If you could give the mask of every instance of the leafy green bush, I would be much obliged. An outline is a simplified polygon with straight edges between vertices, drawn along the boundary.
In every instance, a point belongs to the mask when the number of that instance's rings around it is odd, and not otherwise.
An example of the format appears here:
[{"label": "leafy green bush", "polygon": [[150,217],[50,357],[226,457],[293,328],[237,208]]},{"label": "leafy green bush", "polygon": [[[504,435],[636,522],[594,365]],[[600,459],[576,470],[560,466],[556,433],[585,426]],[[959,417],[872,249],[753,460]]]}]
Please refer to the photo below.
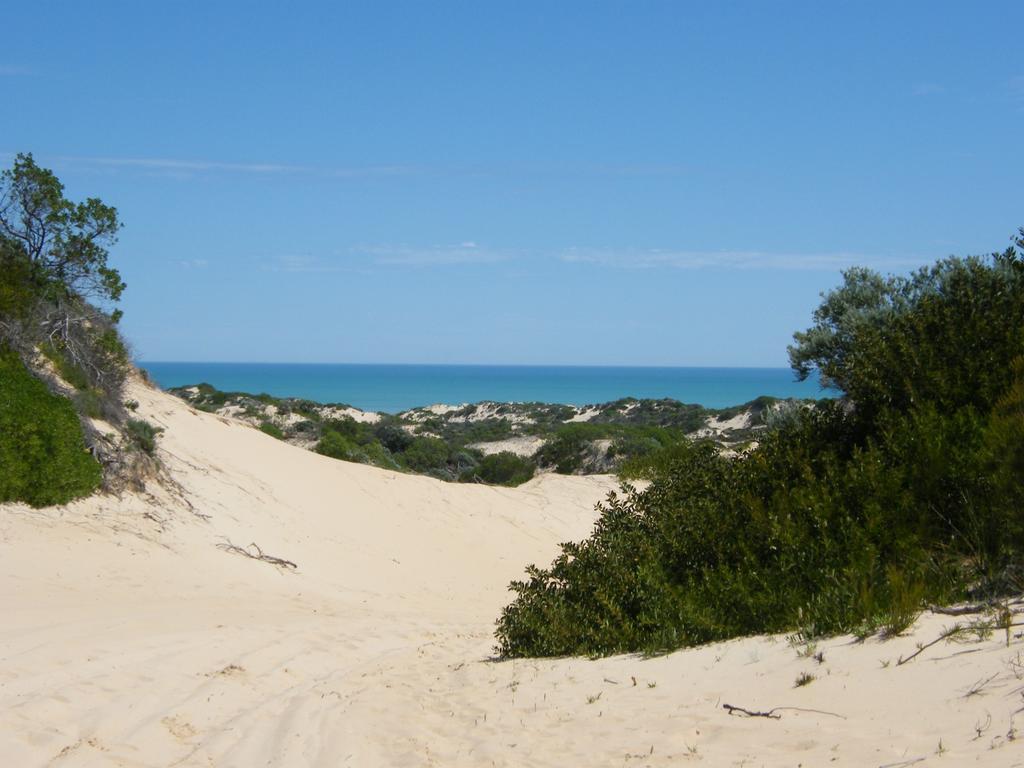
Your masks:
[{"label": "leafy green bush", "polygon": [[102,477],[101,467],[86,449],[79,421],[70,402],[49,392],[44,384],[30,374],[16,354],[0,348],[0,501],[24,501],[34,506],[58,504],[92,493],[100,484]]},{"label": "leafy green bush", "polygon": [[144,420],[138,419],[129,419],[126,423],[126,434],[136,448],[149,455],[153,455],[156,448],[156,438],[164,430],[160,427],[157,427]]},{"label": "leafy green bush", "polygon": [[328,429],[324,431],[314,450],[323,455],[342,460],[357,461],[356,455],[358,450],[356,445],[337,431]]},{"label": "leafy green bush", "polygon": [[912,623],[924,602],[987,596],[1024,585],[1024,525],[1021,521],[1021,474],[1024,464],[1024,368],[1020,356],[1024,333],[1024,264],[1014,252],[988,259],[946,260],[903,281],[882,279],[861,269],[848,274],[846,285],[825,297],[813,330],[797,336],[793,365],[817,366],[830,380],[848,389],[845,401],[821,401],[812,409],[795,409],[764,434],[759,448],[740,459],[722,459],[711,446],[676,442],[642,467],[654,480],[643,494],[628,488],[603,504],[592,536],[583,542],[566,544],[550,568],[527,568],[527,579],[511,584],[518,597],[503,611],[497,626],[498,650],[505,656],[584,654],[663,650],[746,634],[795,630],[808,637],[842,632],[898,634]]},{"label": "leafy green bush", "polygon": [[93,419],[99,419],[103,417],[104,412],[101,398],[97,390],[88,387],[80,391],[74,393],[71,399],[78,413]]},{"label": "leafy green bush", "polygon": [[500,452],[485,457],[474,467],[463,471],[460,478],[464,481],[480,481],[494,485],[517,486],[531,479],[534,475],[536,468],[532,461],[510,452]]},{"label": "leafy green bush", "polygon": [[427,437],[416,437],[404,452],[400,454],[400,459],[406,467],[416,472],[431,473],[444,473],[448,470],[449,449],[447,444],[439,438]]},{"label": "leafy green bush", "polygon": [[[399,469],[400,465],[390,451],[370,434],[368,441],[361,444],[332,428],[325,428],[314,450],[319,453],[340,460],[367,464],[388,469]],[[361,431],[357,434],[365,438],[367,434]]]},{"label": "leafy green bush", "polygon": [[377,426],[374,431],[376,436],[383,446],[393,453],[399,453],[405,451],[412,443],[414,438],[398,424],[390,424],[385,422]]},{"label": "leafy green bush", "polygon": [[84,370],[70,360],[64,352],[61,345],[48,341],[38,346],[40,351],[51,361],[60,377],[71,386],[78,390],[87,390],[89,386],[89,380]]},{"label": "leafy green bush", "polygon": [[263,421],[259,426],[260,431],[277,439],[281,440],[285,440],[285,435],[281,428],[272,422],[270,421]]},{"label": "leafy green bush", "polygon": [[34,277],[32,267],[16,243],[0,237],[0,316],[20,320],[26,319],[37,300],[41,289]]},{"label": "leafy green bush", "polygon": [[[561,425],[536,453],[535,459],[538,466],[553,468],[556,473],[571,474],[580,472],[609,471],[610,467],[632,463],[638,467],[642,458],[655,453],[685,438],[684,429],[676,427],[668,428],[627,424],[618,424],[594,421]],[[604,456],[595,456],[596,450],[595,443],[599,440],[609,440],[610,444]]]}]

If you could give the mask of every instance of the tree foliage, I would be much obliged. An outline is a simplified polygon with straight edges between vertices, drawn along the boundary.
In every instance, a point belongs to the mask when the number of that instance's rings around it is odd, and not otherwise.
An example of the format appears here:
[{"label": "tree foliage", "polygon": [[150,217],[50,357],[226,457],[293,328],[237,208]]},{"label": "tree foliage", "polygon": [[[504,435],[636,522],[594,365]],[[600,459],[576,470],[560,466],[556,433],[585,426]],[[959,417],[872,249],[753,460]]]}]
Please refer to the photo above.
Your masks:
[{"label": "tree foliage", "polygon": [[93,197],[77,203],[66,199],[63,186],[53,172],[37,165],[31,154],[18,154],[12,167],[0,173],[0,340],[29,359],[42,344],[60,371],[83,377],[99,399],[111,404],[118,403],[121,386],[128,368],[128,353],[115,327],[121,312],[112,308],[126,287],[117,270],[109,265],[109,248],[115,244],[121,226],[116,209]]},{"label": "tree foliage", "polygon": [[70,401],[50,393],[42,382],[32,376],[15,353],[0,346],[0,501],[22,500],[36,507],[61,503],[96,490],[102,478],[101,467],[86,449],[78,420]]},{"label": "tree foliage", "polygon": [[[111,470],[111,477],[126,466],[92,426],[90,418],[100,418],[122,426],[126,417],[122,399],[123,384],[130,366],[128,351],[116,328],[121,311],[112,308],[126,288],[118,272],[109,265],[109,248],[115,243],[121,226],[115,209],[92,197],[78,203],[66,199],[63,185],[51,171],[37,165],[31,154],[18,154],[11,168],[0,172],[0,350],[4,350],[0,374],[0,421],[0,499],[22,499],[34,504],[54,504],[94,490],[100,479],[100,465],[85,449],[85,440]],[[43,381],[49,382],[55,392],[62,389],[52,372],[75,390],[68,399],[49,394]],[[50,362],[40,365],[39,352]]]},{"label": "tree foliage", "polygon": [[461,479],[465,481],[479,481],[494,485],[517,486],[530,480],[534,475],[536,469],[534,463],[529,459],[507,451],[503,451],[486,456],[474,467],[465,471]]},{"label": "tree foliage", "polygon": [[948,258],[906,276],[883,276],[871,270],[856,267],[844,273],[844,285],[826,294],[814,315],[814,326],[794,335],[795,343],[788,349],[793,370],[803,379],[816,369],[824,382],[843,391],[867,415],[890,408],[905,409],[923,401],[949,408],[961,403],[990,404],[1006,384],[1006,372],[1021,349],[1024,308],[1019,299],[1024,281],[1024,227],[1012,247],[991,257]]},{"label": "tree foliage", "polygon": [[115,209],[95,197],[76,204],[64,198],[64,186],[50,170],[39,167],[30,154],[17,154],[13,167],[0,173],[0,234],[8,249],[19,254],[30,265],[34,281],[41,286],[51,287],[61,292],[102,301],[117,301],[125,287],[118,272],[108,265],[109,247],[115,243],[121,226]]},{"label": "tree foliage", "polygon": [[936,601],[1024,588],[1024,527],[1020,475],[1024,465],[1024,284],[1019,247],[987,258],[946,259],[901,279],[858,269],[846,272],[843,286],[823,297],[810,330],[798,334],[789,354],[801,376],[815,369],[847,396],[789,413],[765,434],[758,449],[739,459],[724,459],[709,446],[681,443],[658,455],[652,485],[642,493],[628,487],[602,505],[594,533],[583,542],[566,544],[550,568],[529,567],[526,579],[512,584],[516,597],[497,621],[498,651],[507,656],[581,654],[663,650],[746,634],[797,629],[807,635],[899,629],[924,599]]}]

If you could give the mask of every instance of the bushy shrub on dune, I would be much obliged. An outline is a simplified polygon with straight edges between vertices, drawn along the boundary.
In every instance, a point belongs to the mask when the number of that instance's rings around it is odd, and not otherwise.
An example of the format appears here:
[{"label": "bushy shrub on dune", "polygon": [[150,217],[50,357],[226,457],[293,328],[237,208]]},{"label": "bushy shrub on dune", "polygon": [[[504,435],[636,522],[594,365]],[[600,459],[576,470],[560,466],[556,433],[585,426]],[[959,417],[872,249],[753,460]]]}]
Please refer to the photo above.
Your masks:
[{"label": "bushy shrub on dune", "polygon": [[18,355],[7,349],[0,348],[0,501],[24,501],[36,507],[62,503],[93,492],[102,480],[101,466],[86,449],[79,420],[70,401],[50,393],[43,383],[31,375],[22,363]]},{"label": "bushy shrub on dune", "polygon": [[271,421],[265,420],[259,424],[259,429],[266,434],[279,440],[285,440],[285,434],[281,428]]},{"label": "bushy shrub on dune", "polygon": [[129,419],[125,426],[125,433],[133,447],[151,456],[155,454],[157,437],[163,431],[162,427],[157,427],[142,419]]},{"label": "bushy shrub on dune", "polygon": [[355,461],[358,459],[352,458],[356,453],[359,448],[353,442],[335,430],[325,430],[320,439],[315,447],[316,452],[329,457],[342,460]]},{"label": "bushy shrub on dune", "polygon": [[531,479],[534,475],[536,468],[531,460],[510,452],[504,451],[484,457],[475,467],[465,471],[460,479],[464,481],[477,481],[495,485],[517,486]]},{"label": "bushy shrub on dune", "polygon": [[[73,406],[79,417],[78,440],[85,439],[108,470],[108,487],[116,487],[128,466],[92,424],[92,419],[103,419],[116,428],[125,429],[124,387],[130,367],[129,352],[116,327],[122,312],[114,308],[126,286],[117,270],[108,265],[109,248],[115,244],[121,226],[116,209],[93,197],[76,203],[65,198],[63,185],[51,171],[37,165],[31,154],[18,154],[11,168],[0,172],[0,346],[17,357],[40,379],[49,382],[54,393],[64,391],[52,372],[75,390],[59,407],[32,395],[11,357],[5,352],[5,375],[14,377],[2,384],[34,406],[37,417],[48,413],[54,423],[38,423],[31,431],[33,448],[49,440],[61,457],[70,456],[59,447],[71,445],[63,414]],[[62,500],[78,494],[81,487],[91,487],[92,464],[70,459],[68,489],[58,491],[48,474],[52,464],[33,465],[44,475],[31,484],[33,503],[48,503],[40,499]],[[8,480],[19,477],[28,464],[0,465]],[[39,352],[49,358],[49,364],[37,364]],[[28,427],[23,423],[11,426],[23,435]]]},{"label": "bushy shrub on dune", "polygon": [[949,259],[905,278],[883,278],[861,269],[848,272],[845,284],[825,297],[812,329],[797,336],[791,355],[796,370],[805,375],[816,369],[845,392],[846,398],[795,411],[765,434],[760,448],[739,459],[723,459],[709,446],[677,444],[648,467],[655,479],[643,494],[629,489],[605,502],[591,538],[567,545],[549,568],[529,567],[527,579],[512,584],[517,596],[497,622],[498,651],[505,656],[587,654],[663,650],[753,633],[797,630],[808,636],[845,632],[902,631],[924,603],[1024,589],[1024,524],[1020,515],[1024,446],[1024,262],[1016,249],[986,259]]},{"label": "bushy shrub on dune", "polygon": [[414,471],[427,473],[434,472],[441,472],[447,469],[450,451],[448,446],[442,439],[431,437],[416,437],[400,455],[401,460],[405,466]]}]

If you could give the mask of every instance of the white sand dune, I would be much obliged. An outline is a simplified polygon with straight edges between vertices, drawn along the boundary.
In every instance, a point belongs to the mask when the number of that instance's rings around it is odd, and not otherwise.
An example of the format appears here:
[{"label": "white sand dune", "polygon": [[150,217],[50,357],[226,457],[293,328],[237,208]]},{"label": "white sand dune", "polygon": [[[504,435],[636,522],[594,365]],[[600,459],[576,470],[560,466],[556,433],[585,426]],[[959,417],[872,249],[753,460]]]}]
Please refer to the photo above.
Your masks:
[{"label": "white sand dune", "polygon": [[501,440],[475,443],[468,446],[479,450],[486,456],[504,452],[508,452],[525,457],[533,456],[546,442],[543,438],[532,435],[520,435]]},{"label": "white sand dune", "polygon": [[[857,645],[842,637],[819,645],[825,663],[799,657],[783,638],[751,638],[651,659],[628,657],[491,662],[493,621],[508,598],[506,586],[530,562],[548,562],[561,540],[585,536],[594,519],[593,505],[614,485],[609,478],[544,476],[517,490],[452,484],[334,461],[282,443],[236,422],[194,411],[170,396],[134,384],[141,415],[165,428],[160,453],[181,491],[94,498],[54,510],[0,505],[0,766],[25,766],[625,766],[703,764],[729,766],[1024,765],[1012,717],[1022,708],[1021,640],[999,636],[968,646],[936,646],[899,668],[894,661],[951,622],[935,615],[921,621],[914,636]],[[228,541],[298,563],[294,572],[218,548]],[[760,710],[783,706],[780,719],[729,717],[723,702]],[[807,670],[818,678],[794,689],[796,676]]]}]

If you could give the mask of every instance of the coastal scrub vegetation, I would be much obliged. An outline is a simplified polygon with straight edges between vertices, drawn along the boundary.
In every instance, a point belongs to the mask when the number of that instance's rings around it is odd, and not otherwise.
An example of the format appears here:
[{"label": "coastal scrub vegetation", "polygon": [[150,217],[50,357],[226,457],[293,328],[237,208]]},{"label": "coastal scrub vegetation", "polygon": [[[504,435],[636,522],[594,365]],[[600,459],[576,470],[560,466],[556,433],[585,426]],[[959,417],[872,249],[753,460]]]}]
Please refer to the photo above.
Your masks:
[{"label": "coastal scrub vegetation", "polygon": [[1024,520],[1021,516],[1024,450],[1024,229],[1011,248],[988,257],[949,258],[904,277],[886,277],[859,267],[845,273],[843,285],[824,296],[810,329],[796,334],[788,354],[800,377],[816,371],[843,396],[808,408],[790,408],[760,435],[757,449],[727,459],[709,445],[680,440],[643,467],[652,484],[642,492],[627,485],[599,507],[600,517],[590,538],[565,545],[550,567],[529,566],[526,578],[510,585],[517,596],[496,621],[497,651],[503,656],[546,656],[668,650],[747,634],[794,631],[805,638],[848,632],[861,636],[903,632],[926,603],[990,597],[1024,589]]},{"label": "coastal scrub vegetation", "polygon": [[0,349],[0,473],[0,501],[23,501],[35,506],[63,503],[94,491],[102,480],[101,466],[87,450],[77,416],[70,401],[51,393],[43,382],[32,376],[17,354],[8,349]]},{"label": "coastal scrub vegetation", "polygon": [[461,479],[465,481],[475,480],[494,485],[517,486],[533,478],[536,468],[534,464],[529,458],[523,457],[507,451],[503,451],[486,456],[474,467],[466,471]]},{"label": "coastal scrub vegetation", "polygon": [[[126,286],[117,271],[108,265],[109,248],[115,243],[121,226],[116,209],[93,197],[77,203],[65,198],[63,185],[51,171],[37,165],[31,154],[18,154],[12,167],[0,173],[0,378],[3,391],[3,452],[22,439],[25,445],[0,462],[0,498],[24,500],[34,504],[52,504],[91,492],[97,486],[96,457],[107,467],[122,466],[116,450],[92,424],[91,419],[102,419],[117,427],[124,425],[123,389],[130,366],[129,353],[116,328],[122,313],[114,307]],[[43,453],[51,456],[50,462],[38,462]]]},{"label": "coastal scrub vegetation", "polygon": [[745,404],[717,410],[673,400],[624,398],[613,402],[579,407],[558,404],[481,402],[456,408],[422,407],[396,414],[361,412],[344,403],[321,403],[299,398],[278,398],[270,395],[220,391],[205,382],[169,390],[198,409],[239,418],[273,437],[336,459],[369,464],[388,469],[425,474],[447,481],[511,485],[522,484],[539,472],[571,474],[617,473],[624,478],[645,478],[669,459],[678,442],[710,441],[721,451],[734,453],[754,447],[760,431],[786,417],[789,410],[812,407],[814,402],[761,397]]}]

